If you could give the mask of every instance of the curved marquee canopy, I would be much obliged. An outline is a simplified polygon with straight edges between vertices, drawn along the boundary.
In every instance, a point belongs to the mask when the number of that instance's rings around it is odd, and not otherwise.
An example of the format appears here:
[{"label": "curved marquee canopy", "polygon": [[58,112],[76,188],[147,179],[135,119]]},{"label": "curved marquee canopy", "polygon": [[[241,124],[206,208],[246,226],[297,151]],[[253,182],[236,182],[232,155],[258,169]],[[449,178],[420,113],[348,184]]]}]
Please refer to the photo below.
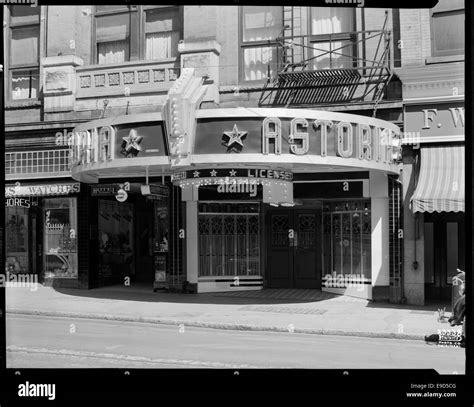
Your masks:
[{"label": "curved marquee canopy", "polygon": [[257,168],[296,172],[315,172],[377,170],[395,174],[399,173],[399,163],[401,148],[399,128],[393,124],[379,119],[351,114],[305,109],[233,108],[196,110],[194,124],[189,135],[185,132],[179,137],[169,136],[173,123],[159,112],[115,117],[96,120],[77,126],[71,134],[72,160],[72,177],[81,182],[97,182],[101,178],[139,177],[147,175],[172,175],[181,171],[203,168]]}]

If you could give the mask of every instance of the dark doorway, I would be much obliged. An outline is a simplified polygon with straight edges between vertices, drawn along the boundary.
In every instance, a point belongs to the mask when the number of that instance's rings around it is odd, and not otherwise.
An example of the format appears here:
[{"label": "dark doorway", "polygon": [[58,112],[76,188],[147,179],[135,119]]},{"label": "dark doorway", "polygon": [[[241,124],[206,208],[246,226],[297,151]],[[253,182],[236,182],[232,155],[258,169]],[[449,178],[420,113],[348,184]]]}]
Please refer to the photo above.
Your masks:
[{"label": "dark doorway", "polygon": [[451,213],[435,214],[424,213],[424,247],[425,291],[425,299],[429,301],[450,301],[452,294],[452,277],[457,274],[457,268],[465,271],[465,230],[464,213],[460,214]]},{"label": "dark doorway", "polygon": [[267,283],[269,288],[321,288],[321,212],[315,209],[273,209],[268,211],[266,218],[267,242]]},{"label": "dark doorway", "polygon": [[153,263],[153,201],[142,199],[136,199],[135,208],[136,230],[135,239],[136,237],[135,281],[138,282],[148,283],[152,285],[154,280]]}]

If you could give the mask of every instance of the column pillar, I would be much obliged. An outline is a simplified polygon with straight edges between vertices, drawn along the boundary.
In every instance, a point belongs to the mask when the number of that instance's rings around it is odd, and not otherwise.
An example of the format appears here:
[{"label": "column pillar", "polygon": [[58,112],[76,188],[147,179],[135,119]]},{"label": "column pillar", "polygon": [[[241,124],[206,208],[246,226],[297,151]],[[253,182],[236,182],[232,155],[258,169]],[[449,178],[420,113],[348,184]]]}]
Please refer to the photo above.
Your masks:
[{"label": "column pillar", "polygon": [[65,55],[61,56],[47,57],[42,59],[43,79],[44,109],[45,113],[69,112],[74,110],[76,90],[76,67],[83,65],[82,59],[73,55]]},{"label": "column pillar", "polygon": [[403,154],[403,215],[404,223],[403,227],[404,247],[403,281],[404,295],[406,303],[414,305],[424,305],[424,245],[423,214],[415,215],[410,208],[410,200],[416,188],[414,173],[415,161],[415,151],[411,148],[405,146]]},{"label": "column pillar", "polygon": [[186,227],[185,231],[186,245],[186,278],[189,283],[194,285],[197,293],[198,273],[198,196],[198,187],[190,185],[187,186],[182,189],[182,200],[186,202]]},{"label": "column pillar", "polygon": [[376,300],[388,301],[389,297],[389,286],[390,282],[389,267],[389,209],[388,186],[388,178],[386,174],[380,171],[371,171],[370,176],[371,216],[372,231],[371,236],[371,282],[372,292],[369,299]]}]

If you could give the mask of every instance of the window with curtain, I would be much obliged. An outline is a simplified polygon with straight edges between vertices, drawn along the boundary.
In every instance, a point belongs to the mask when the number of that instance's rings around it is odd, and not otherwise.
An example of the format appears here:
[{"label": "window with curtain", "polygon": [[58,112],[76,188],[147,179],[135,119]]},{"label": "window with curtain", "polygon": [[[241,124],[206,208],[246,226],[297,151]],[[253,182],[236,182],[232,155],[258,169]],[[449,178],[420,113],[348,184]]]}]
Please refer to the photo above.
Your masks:
[{"label": "window with curtain", "polygon": [[355,29],[355,17],[353,8],[311,7],[311,46],[313,50],[313,59],[312,61],[313,69],[336,69],[352,67],[353,61],[353,45],[350,39],[349,33]]},{"label": "window with curtain", "polygon": [[123,6],[96,6],[95,26],[96,46],[96,59],[98,64],[118,64],[133,60],[154,60],[174,58],[178,57],[178,43],[181,38],[181,19],[179,7]]},{"label": "window with curtain", "polygon": [[460,55],[464,54],[465,46],[464,41],[465,19],[464,0],[440,0],[436,6],[432,10],[431,16],[432,56],[439,56]]},{"label": "window with curtain", "polygon": [[27,6],[10,6],[10,32],[9,67],[10,82],[9,97],[12,100],[36,99],[38,97],[39,83],[39,48],[40,26],[40,7],[34,8]]},{"label": "window with curtain", "polygon": [[283,10],[281,6],[244,6],[242,9],[242,36],[241,40],[242,50],[242,75],[243,81],[266,80],[269,70],[271,77],[276,68],[277,61],[276,38],[282,34],[283,18]]},{"label": "window with curtain", "polygon": [[126,13],[107,15],[100,15],[96,16],[96,31],[97,53],[97,62],[100,64],[111,64],[122,63],[129,60],[130,56],[130,13]]},{"label": "window with curtain", "polygon": [[179,11],[178,7],[166,10],[146,10],[145,29],[145,59],[149,60],[158,59],[165,59],[177,57],[178,43],[180,36]]}]

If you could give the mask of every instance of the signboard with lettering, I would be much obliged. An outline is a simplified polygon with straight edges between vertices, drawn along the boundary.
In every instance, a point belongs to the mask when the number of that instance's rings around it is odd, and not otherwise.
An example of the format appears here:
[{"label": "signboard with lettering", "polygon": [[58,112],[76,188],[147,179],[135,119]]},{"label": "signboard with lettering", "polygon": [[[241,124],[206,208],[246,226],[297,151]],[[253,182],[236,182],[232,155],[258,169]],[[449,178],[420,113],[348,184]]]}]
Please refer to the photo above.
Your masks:
[{"label": "signboard with lettering", "polygon": [[301,117],[293,118],[289,117],[221,118],[214,120],[202,120],[198,119],[197,124],[194,154],[222,154],[226,153],[276,155],[290,154],[299,156],[312,155],[323,157],[355,158],[362,161],[371,161],[389,164],[397,161],[401,150],[398,142],[399,136],[396,126],[392,126],[387,122],[385,126],[379,120],[353,115],[338,115],[333,112],[334,118],[326,113],[319,119]]},{"label": "signboard with lettering", "polygon": [[462,103],[443,103],[445,104],[427,105],[422,107],[418,105],[407,105],[405,113],[405,131],[403,139],[404,144],[416,144],[421,142],[464,141],[465,133],[465,109]]},{"label": "signboard with lettering", "polygon": [[40,196],[49,196],[66,195],[78,193],[80,192],[80,183],[59,183],[55,184],[27,185],[17,185],[5,186],[5,197],[17,197]]},{"label": "signboard with lettering", "polygon": [[72,149],[72,166],[96,163],[97,162],[106,162],[114,159],[157,156],[167,156],[167,150],[162,120],[157,122],[141,123],[128,123],[102,127],[84,128],[80,127],[71,133],[69,143]]},{"label": "signboard with lettering", "polygon": [[264,169],[240,168],[228,169],[217,168],[213,169],[202,169],[177,172],[172,175],[172,182],[188,179],[205,178],[217,179],[230,177],[231,178],[240,178],[242,177],[252,179],[258,178],[261,179],[272,179],[286,181],[293,181],[293,175],[291,172],[277,169]]},{"label": "signboard with lettering", "polygon": [[30,208],[31,204],[30,199],[26,198],[6,198],[5,201],[5,207],[17,207]]},{"label": "signboard with lettering", "polygon": [[117,192],[122,188],[126,191],[130,191],[130,182],[126,182],[122,184],[118,183],[114,184],[105,184],[91,185],[91,196],[113,196],[117,195]]},{"label": "signboard with lettering", "polygon": [[153,184],[149,184],[145,185],[141,185],[141,191],[142,195],[147,195],[157,197],[167,198],[169,195],[169,188],[167,185]]}]

